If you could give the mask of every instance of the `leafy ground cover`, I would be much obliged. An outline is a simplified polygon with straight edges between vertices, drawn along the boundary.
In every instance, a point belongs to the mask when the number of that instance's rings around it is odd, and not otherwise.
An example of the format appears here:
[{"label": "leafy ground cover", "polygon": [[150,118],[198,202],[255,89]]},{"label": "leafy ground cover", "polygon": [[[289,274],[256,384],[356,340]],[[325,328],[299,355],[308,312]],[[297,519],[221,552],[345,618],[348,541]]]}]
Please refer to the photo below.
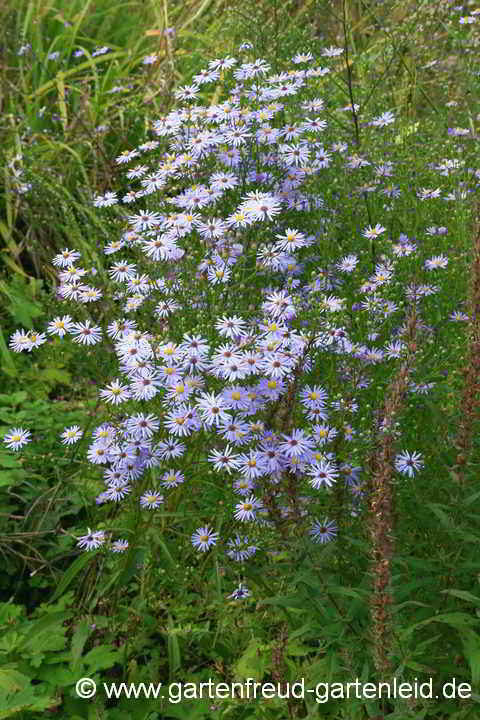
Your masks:
[{"label": "leafy ground cover", "polygon": [[[480,250],[478,203],[478,30],[480,14],[473,5],[352,1],[328,3],[179,4],[25,3],[18,9],[2,8],[5,62],[2,66],[4,162],[2,240],[2,393],[0,397],[0,546],[5,568],[0,584],[0,716],[91,718],[472,718],[478,716],[480,635],[477,561]],[[164,683],[165,697],[113,697],[101,683]],[[386,683],[382,697],[346,694],[346,683]],[[237,683],[236,691],[198,697],[200,683]],[[274,688],[268,698],[241,695],[253,680]],[[424,695],[386,692],[401,683],[424,684]],[[79,684],[84,677],[97,684],[97,694]],[[311,692],[289,692],[294,682]]]}]

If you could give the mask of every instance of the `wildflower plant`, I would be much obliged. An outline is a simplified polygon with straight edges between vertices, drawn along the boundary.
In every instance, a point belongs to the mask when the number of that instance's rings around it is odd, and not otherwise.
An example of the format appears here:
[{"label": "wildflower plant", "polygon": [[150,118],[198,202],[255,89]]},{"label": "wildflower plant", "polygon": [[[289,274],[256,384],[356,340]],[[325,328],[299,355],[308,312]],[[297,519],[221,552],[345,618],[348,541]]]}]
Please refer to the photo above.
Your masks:
[{"label": "wildflower plant", "polygon": [[[240,441],[250,443],[250,459],[244,464],[227,460],[230,448],[213,464],[216,472],[236,466],[253,479],[269,476],[265,462],[255,456],[262,441],[278,449],[280,464],[290,473],[320,477],[323,465],[330,483],[335,481],[335,463],[314,460],[315,442],[311,425],[278,435],[265,422],[265,412],[287,394],[295,375],[307,375],[326,355],[369,360],[369,348],[354,346],[348,331],[329,318],[341,318],[345,300],[329,293],[344,286],[343,275],[357,269],[358,256],[340,256],[329,277],[309,279],[319,257],[317,249],[327,233],[336,210],[327,207],[317,190],[324,178],[324,145],[331,141],[326,120],[314,117],[321,105],[318,80],[329,68],[312,67],[274,75],[264,59],[241,64],[229,57],[210,62],[199,84],[176,92],[187,104],[153,123],[156,141],[123,153],[121,162],[127,164],[141,156],[146,172],[140,177],[129,171],[142,205],[136,212],[129,206],[128,225],[117,247],[108,246],[106,256],[119,255],[108,270],[111,288],[97,287],[79,263],[80,252],[66,248],[52,263],[60,269],[58,294],[75,304],[76,323],[69,314],[53,319],[47,331],[86,346],[112,342],[120,374],[100,391],[101,399],[122,411],[112,415],[110,436],[92,442],[89,452],[93,462],[142,477],[149,468],[161,466],[156,443],[178,436],[194,439],[200,434],[220,435],[233,420],[247,424]],[[385,312],[387,300],[380,297],[379,289],[391,281],[398,262],[389,247],[362,289],[373,326],[381,328],[381,320],[395,311],[395,307]],[[220,70],[226,88],[231,67],[230,95],[224,102],[208,107],[196,102],[207,84],[217,79]],[[306,406],[301,406],[306,421],[320,418],[314,411],[327,406],[327,393],[322,387],[311,393],[306,383],[296,389]],[[115,323],[102,327],[93,308],[106,291],[120,314]],[[46,341],[44,333],[16,333],[10,343],[13,350],[32,350]],[[377,243],[387,229],[378,222],[363,229],[360,236]],[[425,260],[425,268],[445,267],[448,260],[444,255]],[[109,207],[114,202],[111,192],[107,203],[96,195],[92,204]],[[301,117],[292,119],[299,95],[303,98]],[[134,454],[127,460],[118,457],[123,445]],[[236,313],[246,299],[250,300],[243,318]],[[140,403],[143,412],[132,414],[132,401]],[[383,361],[383,352],[379,348],[375,362]],[[175,182],[176,194],[165,191]],[[252,427],[258,419],[261,423],[256,433]],[[216,306],[224,310],[216,320]]]},{"label": "wildflower plant", "polygon": [[[97,392],[104,412],[102,423],[88,432],[78,425],[66,427],[59,442],[82,449],[101,490],[96,499],[101,527],[77,538],[81,550],[123,553],[138,536],[126,520],[131,510],[142,528],[180,539],[206,563],[223,558],[232,599],[248,597],[248,572],[266,556],[294,546],[326,554],[351,531],[363,533],[368,458],[381,432],[397,443],[394,465],[400,481],[413,482],[428,465],[428,458],[394,427],[384,428],[375,413],[386,387],[410,353],[407,318],[415,312],[418,346],[428,346],[433,330],[422,317],[450,271],[448,245],[427,204],[456,202],[461,163],[428,169],[432,190],[413,179],[409,198],[395,188],[409,173],[398,158],[394,112],[377,110],[364,119],[364,132],[379,142],[360,147],[350,129],[337,122],[340,99],[329,76],[342,59],[343,49],[332,46],[315,59],[311,52],[296,54],[292,69],[275,73],[264,58],[239,59],[229,56],[213,60],[187,85],[177,88],[178,107],[152,123],[153,137],[115,158],[132,187],[125,194],[112,189],[94,194],[92,205],[102,214],[124,212],[124,224],[118,237],[106,243],[102,272],[91,273],[77,248],[66,248],[52,260],[59,279],[57,297],[69,307],[49,322],[45,332],[17,330],[9,340],[12,351],[41,351],[49,334],[58,343],[75,343],[96,354],[100,378],[104,368],[116,367]],[[419,353],[411,373],[410,396],[428,394],[434,387],[420,376],[429,356]],[[16,427],[4,438],[8,447],[16,451],[29,440],[25,430]],[[412,223],[396,222],[393,209]],[[408,210],[413,202],[418,211],[416,218]],[[389,147],[388,161],[381,155]]]}]

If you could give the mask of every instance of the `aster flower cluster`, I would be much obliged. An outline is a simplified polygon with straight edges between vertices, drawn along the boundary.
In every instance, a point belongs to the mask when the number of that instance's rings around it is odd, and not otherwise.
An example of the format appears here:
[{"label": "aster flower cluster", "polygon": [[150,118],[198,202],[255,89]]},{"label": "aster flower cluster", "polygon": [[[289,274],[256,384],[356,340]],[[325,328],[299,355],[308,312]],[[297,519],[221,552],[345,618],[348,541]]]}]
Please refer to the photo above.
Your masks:
[{"label": "aster flower cluster", "polygon": [[[46,343],[47,335],[90,347],[105,343],[114,350],[119,373],[98,391],[112,419],[93,429],[86,457],[103,475],[105,489],[97,496],[97,504],[118,503],[133,495],[145,511],[168,506],[171,493],[192,486],[192,474],[179,467],[199,438],[205,451],[198,463],[223,481],[236,535],[224,539],[213,528],[215,521],[202,507],[203,519],[191,536],[191,544],[201,553],[223,542],[226,555],[235,562],[247,562],[259,548],[244,534],[246,526],[274,528],[279,518],[292,518],[317,544],[335,540],[338,529],[334,521],[317,519],[337,482],[345,483],[351,495],[353,517],[362,511],[361,469],[348,462],[348,448],[340,457],[335,450],[337,442],[347,447],[353,435],[359,395],[369,384],[374,367],[404,357],[404,316],[389,294],[394,278],[421,255],[414,237],[390,237],[381,222],[364,226],[356,237],[358,250],[323,265],[318,250],[336,213],[313,186],[331,166],[350,174],[371,168],[374,188],[385,195],[382,179],[395,173],[393,164],[376,164],[349,151],[348,143],[335,140],[323,115],[317,80],[330,72],[329,67],[315,66],[310,52],[294,56],[294,71],[274,74],[263,59],[241,64],[231,57],[215,60],[176,96],[186,104],[153,123],[155,139],[122,153],[115,161],[120,165],[136,164],[125,173],[135,187],[120,199],[114,191],[93,198],[97,208],[140,202],[141,207],[128,215],[128,229],[104,248],[111,291],[120,311],[117,319],[102,323],[94,307],[104,294],[97,276],[82,266],[80,252],[66,248],[52,260],[59,276],[58,298],[72,305],[71,313],[54,317],[44,332],[18,330],[9,341],[14,352],[30,351]],[[361,368],[342,396],[333,398],[315,378],[314,368],[332,356],[350,380],[352,367]],[[230,97],[221,103],[204,106],[199,101],[204,86],[231,72],[233,76]],[[416,282],[405,290],[405,303],[416,305],[419,318],[423,298],[438,291],[438,287]],[[403,453],[396,458],[396,470],[411,477],[424,466],[419,453]],[[369,327],[368,345],[358,341],[345,311],[350,306],[352,313],[362,314]],[[108,538],[108,533],[89,531],[78,543],[87,550],[98,549]],[[421,259],[426,273],[447,268],[448,257],[444,253]],[[372,132],[382,132],[396,121],[392,112],[385,112],[371,120]],[[4,440],[15,451],[28,441],[28,432],[16,427]],[[75,425],[62,432],[61,441],[67,445],[79,441],[84,431]],[[421,202],[441,197],[441,188],[417,192]],[[330,47],[321,56],[334,62],[344,50]],[[111,549],[121,553],[129,544],[123,539],[112,541]],[[304,496],[292,501],[292,480]],[[445,228],[429,228],[424,235],[444,234]],[[370,262],[373,243],[378,252],[373,270]],[[354,290],[361,298],[353,305],[348,300]],[[282,405],[288,407],[288,420],[280,418]],[[398,196],[389,185],[388,197],[393,203]],[[245,312],[239,310],[243,300],[251,302]],[[396,322],[395,337],[386,327]],[[152,475],[157,481],[144,490]]]}]

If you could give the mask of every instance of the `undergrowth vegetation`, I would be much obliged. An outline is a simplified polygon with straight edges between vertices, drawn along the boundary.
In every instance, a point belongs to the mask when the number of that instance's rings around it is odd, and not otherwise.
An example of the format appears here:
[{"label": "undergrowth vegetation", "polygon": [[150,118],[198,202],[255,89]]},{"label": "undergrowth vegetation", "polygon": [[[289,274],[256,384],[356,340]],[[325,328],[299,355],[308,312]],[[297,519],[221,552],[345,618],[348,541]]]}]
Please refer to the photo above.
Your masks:
[{"label": "undergrowth vegetation", "polygon": [[0,717],[177,718],[471,719],[480,716],[480,577],[477,563],[480,365],[480,226],[478,201],[479,45],[480,8],[446,2],[207,2],[25,2],[3,8],[2,133],[3,161],[1,240],[0,548],[4,568],[0,581]]}]

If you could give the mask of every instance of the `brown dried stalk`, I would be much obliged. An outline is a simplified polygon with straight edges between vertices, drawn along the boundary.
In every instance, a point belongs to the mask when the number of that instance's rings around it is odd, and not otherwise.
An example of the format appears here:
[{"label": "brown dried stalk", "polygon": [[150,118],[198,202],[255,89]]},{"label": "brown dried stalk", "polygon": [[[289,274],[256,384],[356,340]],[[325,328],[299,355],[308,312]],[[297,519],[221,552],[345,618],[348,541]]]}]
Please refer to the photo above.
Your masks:
[{"label": "brown dried stalk", "polygon": [[[282,625],[278,639],[272,649],[272,678],[283,694],[288,686],[285,677],[287,667],[285,661],[285,654],[288,641],[288,625]],[[290,695],[287,699],[287,705],[289,718],[293,718],[298,716],[298,706],[293,698]]]},{"label": "brown dried stalk", "polygon": [[284,624],[281,628],[277,642],[274,645],[272,649],[272,678],[279,686],[283,687],[285,684],[285,658],[284,660],[286,646],[288,641],[288,627]]},{"label": "brown dried stalk", "polygon": [[465,482],[464,471],[468,456],[471,450],[474,424],[478,417],[478,411],[480,407],[480,207],[477,207],[477,225],[475,230],[474,251],[474,256],[471,268],[471,281],[470,304],[471,317],[470,324],[470,335],[467,362],[463,370],[464,384],[460,405],[460,419],[455,444],[457,451],[456,462],[453,468],[453,474],[461,483]]},{"label": "brown dried stalk", "polygon": [[391,585],[391,565],[394,547],[394,539],[393,534],[394,518],[393,460],[395,436],[395,421],[403,405],[413,358],[416,348],[415,342],[417,322],[416,310],[414,305],[407,322],[408,356],[389,386],[385,403],[381,413],[380,431],[377,438],[375,450],[371,457],[371,490],[369,498],[369,529],[371,544],[371,562],[373,585],[370,603],[371,611],[374,664],[380,677],[385,678],[389,675],[391,667],[389,658],[392,638],[391,613],[392,598]]}]

